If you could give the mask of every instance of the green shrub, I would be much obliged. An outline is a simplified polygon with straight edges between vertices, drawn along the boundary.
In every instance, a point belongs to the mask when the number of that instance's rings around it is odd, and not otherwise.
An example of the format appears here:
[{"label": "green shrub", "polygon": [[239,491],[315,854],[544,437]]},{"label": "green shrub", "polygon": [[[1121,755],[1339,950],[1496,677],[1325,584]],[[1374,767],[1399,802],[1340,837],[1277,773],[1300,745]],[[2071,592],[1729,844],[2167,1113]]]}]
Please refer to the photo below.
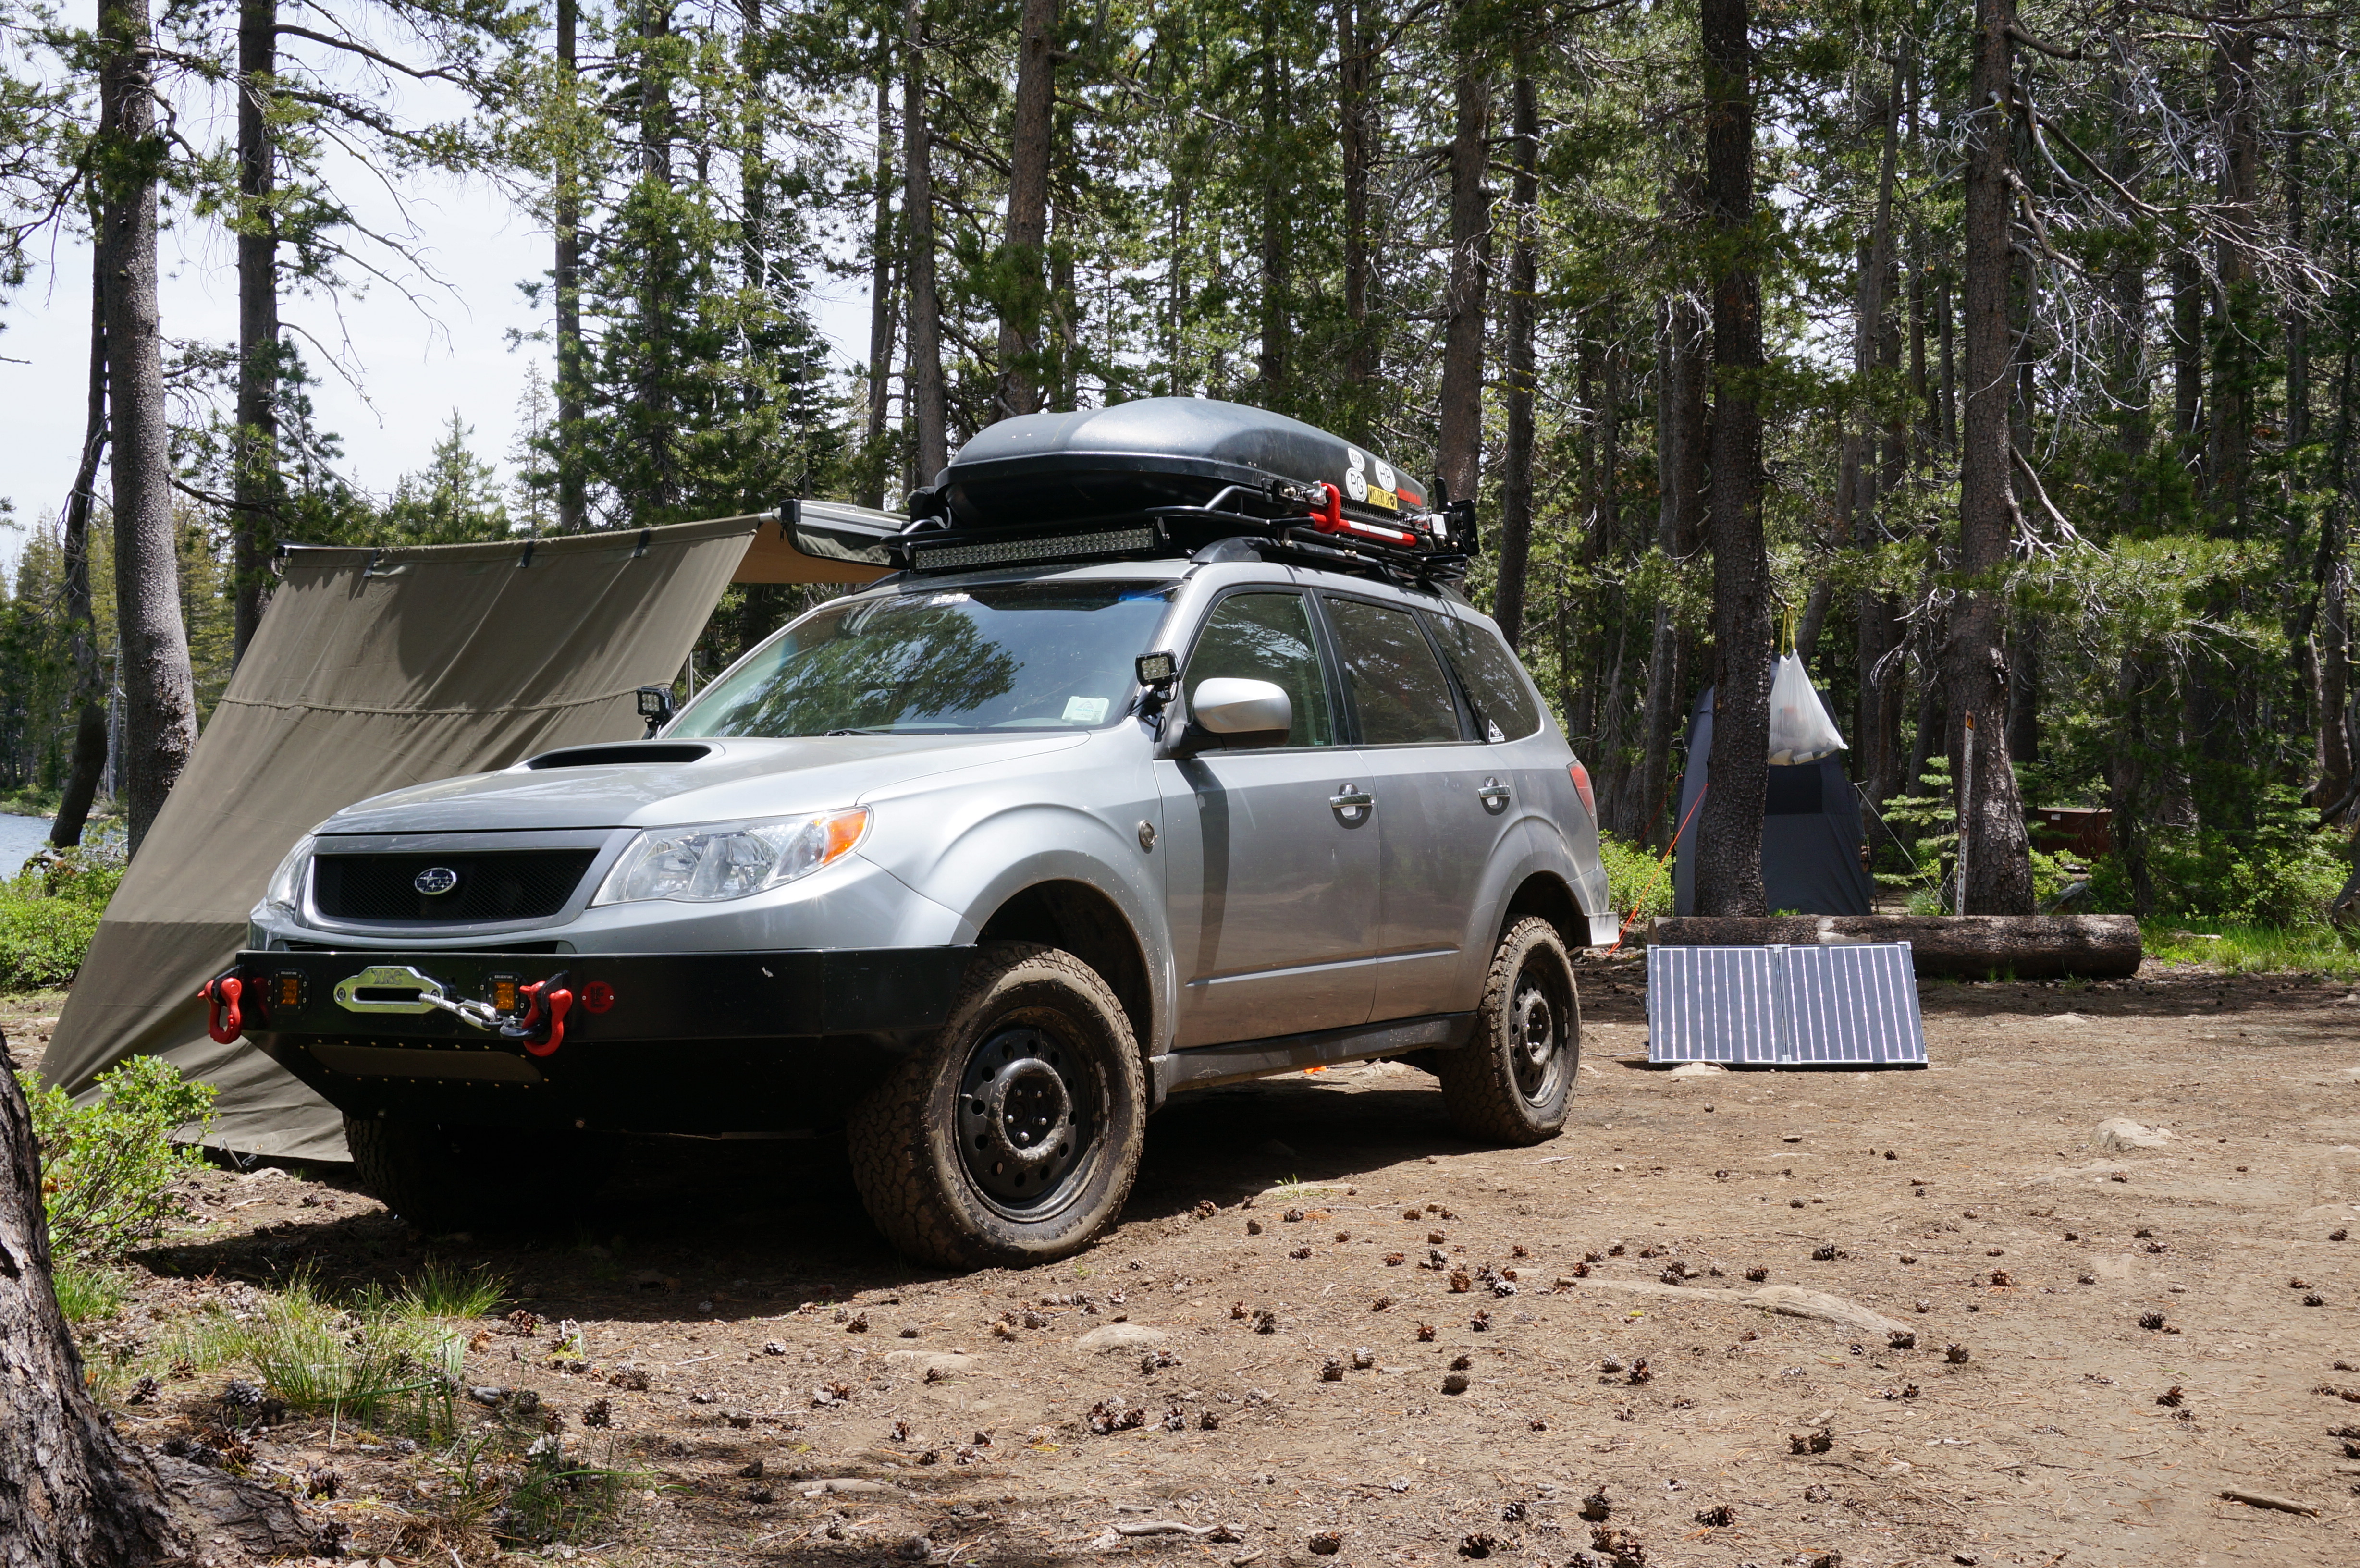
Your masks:
[{"label": "green shrub", "polygon": [[[2156,916],[2217,925],[2287,930],[2320,924],[2351,869],[2341,835],[2316,828],[2314,816],[2291,789],[2269,789],[2256,827],[2248,833],[2148,827],[2146,849]],[[2100,909],[2131,913],[2136,908],[2130,877],[2117,856],[2108,855],[2092,865],[2092,893]]]},{"label": "green shrub", "polygon": [[[202,1152],[192,1146],[210,1125],[213,1086],[184,1079],[179,1070],[158,1057],[136,1057],[99,1076],[95,1100],[78,1105],[58,1088],[45,1088],[29,1096],[35,1133],[41,1152],[46,1207],[53,1244],[60,1257],[96,1266],[119,1258],[136,1244],[155,1236],[180,1207],[172,1184],[202,1163]],[[191,1147],[174,1144],[173,1134],[193,1127]]]},{"label": "green shrub", "polygon": [[123,875],[123,867],[104,857],[76,853],[49,866],[35,866],[0,882],[0,992],[40,989],[68,984],[79,968],[105,908]]},{"label": "green shrub", "polygon": [[1640,920],[1673,912],[1673,866],[1642,846],[1630,845],[1609,833],[1600,833],[1601,855],[1609,878],[1611,909],[1619,915],[1629,916],[1635,910]]}]

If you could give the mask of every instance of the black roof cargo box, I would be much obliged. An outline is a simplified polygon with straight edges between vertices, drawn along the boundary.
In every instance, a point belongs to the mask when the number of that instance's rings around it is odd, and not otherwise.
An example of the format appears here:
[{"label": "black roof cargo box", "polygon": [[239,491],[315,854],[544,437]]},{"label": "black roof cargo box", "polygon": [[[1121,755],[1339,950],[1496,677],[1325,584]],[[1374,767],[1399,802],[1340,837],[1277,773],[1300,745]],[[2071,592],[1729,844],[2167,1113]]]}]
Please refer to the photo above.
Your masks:
[{"label": "black roof cargo box", "polygon": [[1021,416],[995,423],[974,436],[942,472],[934,489],[955,529],[1022,528],[1185,506],[1271,517],[1304,509],[1276,488],[1333,485],[1346,515],[1375,522],[1403,522],[1434,508],[1426,485],[1338,436],[1280,414],[1223,401],[1156,397],[1096,409]]}]

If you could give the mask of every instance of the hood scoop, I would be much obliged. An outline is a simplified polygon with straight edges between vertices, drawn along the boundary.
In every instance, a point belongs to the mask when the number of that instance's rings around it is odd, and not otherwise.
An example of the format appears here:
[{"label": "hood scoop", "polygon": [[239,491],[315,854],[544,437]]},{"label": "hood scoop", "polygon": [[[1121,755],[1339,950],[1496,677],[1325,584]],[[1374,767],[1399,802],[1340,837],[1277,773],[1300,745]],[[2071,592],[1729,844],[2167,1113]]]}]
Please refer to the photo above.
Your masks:
[{"label": "hood scoop", "polygon": [[586,746],[558,749],[529,758],[522,764],[528,769],[538,770],[595,766],[681,764],[695,762],[711,754],[715,748],[705,745],[677,742],[650,742]]}]

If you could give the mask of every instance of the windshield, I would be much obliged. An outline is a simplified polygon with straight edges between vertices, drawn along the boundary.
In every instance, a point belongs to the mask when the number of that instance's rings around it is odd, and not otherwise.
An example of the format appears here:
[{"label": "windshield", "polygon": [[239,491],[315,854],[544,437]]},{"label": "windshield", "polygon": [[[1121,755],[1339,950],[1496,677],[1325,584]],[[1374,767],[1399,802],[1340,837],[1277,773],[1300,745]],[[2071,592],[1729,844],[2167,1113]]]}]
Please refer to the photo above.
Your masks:
[{"label": "windshield", "polygon": [[667,734],[679,736],[786,738],[836,734],[1093,728],[1120,719],[1135,687],[1134,659],[1151,648],[1174,590],[1168,585],[1092,582],[1085,584],[1022,584],[904,593],[825,605],[774,637],[693,702]]}]

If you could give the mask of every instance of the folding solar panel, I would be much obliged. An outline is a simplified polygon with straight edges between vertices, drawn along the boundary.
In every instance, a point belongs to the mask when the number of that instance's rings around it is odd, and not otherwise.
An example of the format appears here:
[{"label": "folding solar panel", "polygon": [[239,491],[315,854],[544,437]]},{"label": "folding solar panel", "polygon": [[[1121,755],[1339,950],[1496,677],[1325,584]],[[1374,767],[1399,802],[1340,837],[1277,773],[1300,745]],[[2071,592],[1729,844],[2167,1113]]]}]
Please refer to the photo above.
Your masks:
[{"label": "folding solar panel", "polygon": [[1648,951],[1649,1061],[1655,1062],[1701,1062],[1772,1066],[1846,1065],[1924,1065],[1928,1060],[1908,943],[1826,946],[1655,946]]}]

